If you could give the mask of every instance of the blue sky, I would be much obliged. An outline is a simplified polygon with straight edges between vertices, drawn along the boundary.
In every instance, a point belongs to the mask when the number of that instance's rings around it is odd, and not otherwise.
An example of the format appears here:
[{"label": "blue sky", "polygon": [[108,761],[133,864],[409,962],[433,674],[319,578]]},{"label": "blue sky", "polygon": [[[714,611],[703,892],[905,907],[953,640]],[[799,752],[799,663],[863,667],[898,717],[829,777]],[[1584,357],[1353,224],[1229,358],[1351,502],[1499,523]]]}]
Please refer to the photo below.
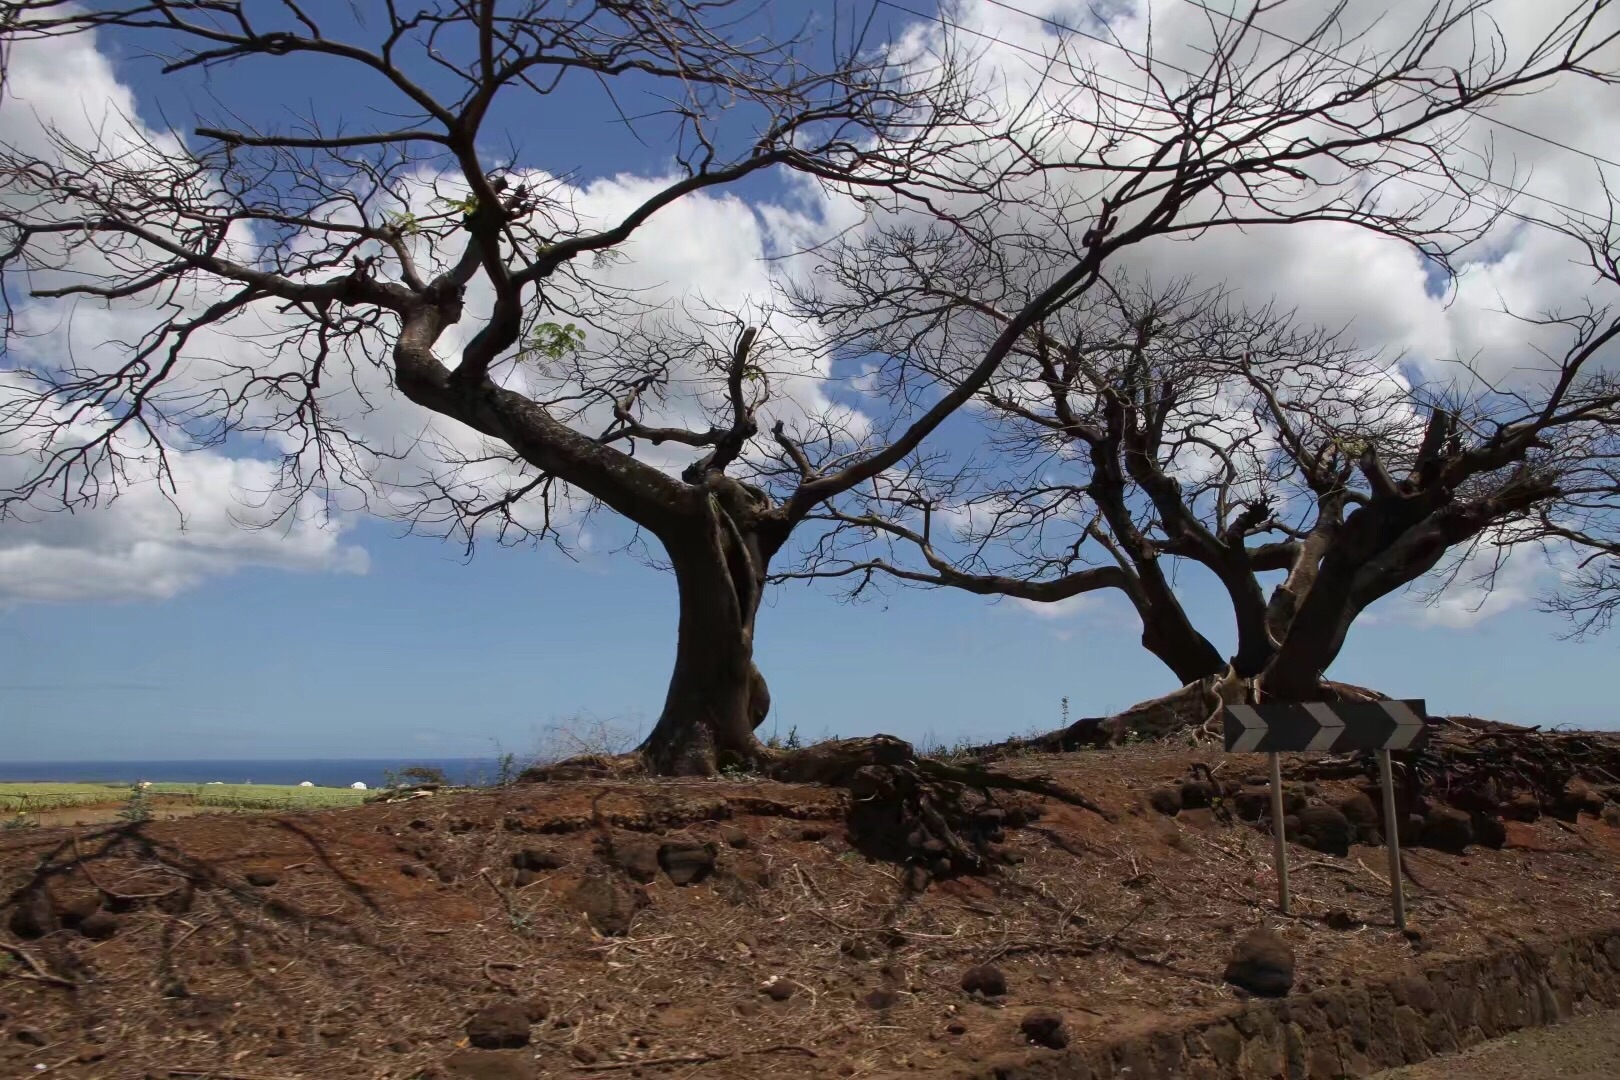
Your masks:
[{"label": "blue sky", "polygon": [[[670,579],[627,558],[589,558],[577,565],[551,551],[488,549],[465,564],[458,549],[373,524],[357,537],[371,553],[370,572],[358,576],[247,569],[160,603],[21,605],[0,613],[0,704],[8,718],[7,756],[15,760],[296,757],[474,756],[499,745],[521,753],[539,745],[547,726],[583,712],[636,727],[657,717],[673,652],[674,592]],[[1054,620],[952,592],[893,592],[882,600],[847,606],[808,586],[783,589],[759,618],[759,662],[772,687],[777,725],[810,735],[887,732],[913,739],[990,739],[1058,725],[1060,698],[1069,696],[1074,717],[1103,712],[1170,688],[1171,678],[1139,646],[1129,617],[1112,605]],[[1333,675],[1402,696],[1427,697],[1432,711],[1477,714],[1517,722],[1620,726],[1620,715],[1602,672],[1613,664],[1614,639],[1577,644],[1553,640],[1559,624],[1548,616],[1509,613],[1464,630],[1385,623],[1358,627]],[[1210,589],[1195,589],[1191,607],[1203,626],[1224,615]]]},{"label": "blue sky", "polygon": [[[586,555],[575,563],[550,550],[482,548],[469,563],[458,546],[420,537],[400,538],[392,525],[367,521],[343,538],[369,554],[365,573],[242,567],[162,599],[16,603],[0,609],[0,716],[7,735],[1,754],[14,760],[456,756],[536,749],[547,726],[584,714],[643,729],[657,716],[674,650],[674,582],[625,555]],[[758,622],[758,661],[771,685],[775,710],[764,731],[797,729],[806,737],[887,732],[915,740],[991,740],[1058,725],[1064,695],[1075,717],[1102,713],[1170,689],[1172,679],[1137,643],[1138,628],[1125,606],[1105,599],[1053,616],[955,593],[890,590],[880,599],[851,605],[803,584],[777,590]],[[1620,727],[1610,679],[1616,641],[1559,642],[1563,624],[1523,603],[1464,627],[1438,624],[1395,597],[1357,628],[1331,676],[1426,700],[1433,712],[1478,714],[1516,722]],[[664,163],[657,149],[602,135],[611,115],[595,95],[563,99],[538,122],[507,118],[530,166],[579,168],[583,180],[623,171],[654,174]],[[240,102],[233,80],[277,72],[263,87],[296,86],[301,101],[333,101],[354,90],[321,65],[278,64],[213,76],[221,96]],[[160,95],[151,64],[119,64],[148,121],[186,115],[173,84]],[[1218,645],[1230,647],[1229,615],[1212,583],[1195,577],[1186,586],[1192,616]],[[25,526],[7,525],[0,546],[30,542]],[[280,102],[264,92],[254,102],[266,117]],[[778,190],[764,181],[742,192],[757,199]]]}]

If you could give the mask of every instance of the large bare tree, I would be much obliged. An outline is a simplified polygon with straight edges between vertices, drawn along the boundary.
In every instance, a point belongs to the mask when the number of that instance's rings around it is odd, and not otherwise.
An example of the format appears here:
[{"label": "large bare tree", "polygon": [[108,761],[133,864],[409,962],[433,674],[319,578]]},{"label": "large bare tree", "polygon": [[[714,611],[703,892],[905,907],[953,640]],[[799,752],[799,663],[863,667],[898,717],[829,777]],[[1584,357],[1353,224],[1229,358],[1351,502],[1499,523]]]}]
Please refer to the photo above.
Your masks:
[{"label": "large bare tree", "polygon": [[[386,450],[356,437],[346,415],[323,408],[323,389],[374,365],[410,403],[484,435],[489,451],[459,465],[495,468],[481,481],[425,484],[415,514],[472,533],[484,520],[545,533],[554,500],[581,496],[623,516],[661,545],[680,592],[679,644],[665,707],[641,755],[658,772],[701,772],[769,757],[753,734],[769,704],[753,655],[755,618],[773,558],[818,508],[890,480],[963,405],[997,384],[997,371],[1102,284],[1109,260],[1136,244],[1220,227],[1336,220],[1413,242],[1440,262],[1490,216],[1472,215],[1473,184],[1448,154],[1448,119],[1563,73],[1589,72],[1601,3],[1580,4],[1540,42],[1492,42],[1476,5],[1438,5],[1394,46],[1370,51],[1331,16],[1300,43],[1278,48],[1255,29],[1275,3],[1217,25],[1196,70],[1173,70],[1136,54],[1125,77],[1105,76],[1062,44],[1023,75],[963,68],[949,28],[905,52],[808,71],[800,58],[726,3],[594,4],[473,0],[388,5],[374,43],[320,27],[327,13],[273,0],[159,0],[66,7],[51,0],[22,0],[9,33],[15,41],[90,31],[165,55],[168,72],[315,58],[382,82],[390,108],[306,119],[293,131],[205,117],[185,141],[138,146],[57,139],[50,153],[3,150],[0,267],[29,303],[148,305],[152,322],[111,367],[16,352],[27,390],[4,400],[0,431],[38,451],[38,465],[5,506],[84,506],[116,491],[131,442],[149,454],[247,434],[277,437],[291,488],[329,490]],[[823,249],[822,273],[795,278],[794,299],[847,356],[877,354],[864,427],[828,415],[762,424],[782,378],[770,357],[819,347],[817,338],[767,334],[733,311],[696,329],[625,316],[635,299],[595,285],[584,263],[613,257],[653,215],[685,196],[777,167],[797,170],[866,205],[868,223]],[[667,99],[684,175],[613,222],[593,227],[560,201],[555,183],[490,158],[495,102],[512,98],[543,116],[552,90],[578,75],[614,85],[649,87]],[[201,342],[232,325],[256,335],[263,363],[223,363]],[[666,409],[678,362],[700,373],[702,419]],[[598,329],[582,345],[575,321]]]},{"label": "large bare tree", "polygon": [[[1284,699],[1315,699],[1355,620],[1375,601],[1421,581],[1442,590],[1469,567],[1487,578],[1512,548],[1559,539],[1586,548],[1593,577],[1564,603],[1604,601],[1602,556],[1620,510],[1612,461],[1620,445],[1620,380],[1610,367],[1620,355],[1620,314],[1596,307],[1528,322],[1527,331],[1561,330],[1562,352],[1544,357],[1526,346],[1526,363],[1510,382],[1491,383],[1463,366],[1441,386],[1411,385],[1392,358],[1359,349],[1344,335],[1296,325],[1285,311],[1243,309],[1220,291],[1184,281],[1157,289],[1114,282],[1032,329],[981,395],[994,419],[990,468],[949,471],[947,458],[919,458],[861,503],[826,507],[816,517],[830,524],[794,576],[846,578],[857,593],[876,577],[1046,603],[1110,590],[1126,598],[1142,621],[1142,643],[1188,690],[1126,713],[1131,727],[1157,732],[1208,716],[1211,693],[1237,694],[1250,682]],[[1226,657],[1189,615],[1177,586],[1179,563],[1197,566],[1220,582],[1236,632],[1236,652]],[[974,307],[998,323],[1009,316],[975,300]],[[1599,271],[1614,285],[1612,260]]]}]

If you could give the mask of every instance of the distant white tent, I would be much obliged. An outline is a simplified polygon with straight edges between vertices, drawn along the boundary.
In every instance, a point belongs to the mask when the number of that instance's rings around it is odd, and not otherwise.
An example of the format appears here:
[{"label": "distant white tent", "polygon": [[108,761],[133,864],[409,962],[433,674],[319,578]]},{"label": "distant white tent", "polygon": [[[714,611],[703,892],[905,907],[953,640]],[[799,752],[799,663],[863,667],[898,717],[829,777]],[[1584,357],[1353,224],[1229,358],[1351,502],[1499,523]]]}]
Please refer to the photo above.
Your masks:
[{"label": "distant white tent", "polygon": [[302,781],[298,786],[306,788],[314,787],[315,786],[312,782],[308,781]]},{"label": "distant white tent", "polygon": [[356,790],[367,790],[367,785],[362,782],[356,782],[350,785],[351,789]]},{"label": "distant white tent", "polygon": [[224,782],[216,781],[208,782],[206,786],[211,786],[220,785],[222,786]]}]

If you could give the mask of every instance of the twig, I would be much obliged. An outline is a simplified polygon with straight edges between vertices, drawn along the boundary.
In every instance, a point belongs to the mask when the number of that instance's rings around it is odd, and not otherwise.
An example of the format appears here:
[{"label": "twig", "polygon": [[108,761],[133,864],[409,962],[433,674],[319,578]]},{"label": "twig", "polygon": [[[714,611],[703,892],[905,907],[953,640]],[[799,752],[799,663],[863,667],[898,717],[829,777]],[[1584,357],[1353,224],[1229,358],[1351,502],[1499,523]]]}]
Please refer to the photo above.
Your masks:
[{"label": "twig", "polygon": [[75,835],[72,842],[76,860],[75,864],[93,886],[105,895],[115,900],[128,901],[160,899],[168,897],[182,891],[183,886],[156,893],[148,893],[128,894],[116,891],[102,884],[94,875],[79,845],[79,838]]},{"label": "twig", "polygon": [[807,1047],[789,1044],[721,1053],[695,1054],[597,1064],[576,1064],[570,1067],[577,1071],[606,1071],[674,1065],[703,1064],[740,1056],[774,1053],[795,1053],[814,1058],[820,1055]]},{"label": "twig", "polygon": [[80,986],[78,982],[55,975],[46,970],[33,955],[20,947],[0,940],[0,948],[17,958],[29,968],[32,974],[12,971],[0,973],[31,981],[36,981],[76,990]]},{"label": "twig", "polygon": [[498,978],[492,973],[492,969],[517,970],[521,969],[522,965],[512,961],[486,961],[483,966],[483,974],[490,982],[505,989],[515,989],[515,984]]}]

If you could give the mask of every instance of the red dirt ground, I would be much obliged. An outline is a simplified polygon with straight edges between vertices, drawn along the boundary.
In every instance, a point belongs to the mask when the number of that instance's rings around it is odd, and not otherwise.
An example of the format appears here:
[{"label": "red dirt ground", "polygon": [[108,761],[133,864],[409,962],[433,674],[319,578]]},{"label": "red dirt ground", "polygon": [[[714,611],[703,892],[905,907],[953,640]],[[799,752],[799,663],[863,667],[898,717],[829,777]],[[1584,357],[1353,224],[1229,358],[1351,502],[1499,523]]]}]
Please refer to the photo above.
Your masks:
[{"label": "red dirt ground", "polygon": [[[1277,914],[1270,837],[1208,808],[1165,818],[1147,807],[1147,793],[1201,761],[1236,777],[1259,770],[1212,752],[1136,749],[1017,759],[1001,769],[1050,777],[1119,814],[1117,823],[1047,800],[1038,821],[1006,832],[1015,863],[988,877],[935,882],[919,896],[902,887],[903,868],[867,860],[846,843],[844,791],[763,782],[691,781],[554,783],[301,814],[206,816],[112,827],[38,829],[0,837],[0,1076],[282,1078],[613,1075],[710,1078],[935,1075],[1027,1050],[1018,1021],[1032,1007],[1062,1011],[1075,1041],[1113,1036],[1231,1003],[1239,993],[1220,979],[1233,939],[1259,924],[1277,927],[1296,948],[1300,991],[1520,939],[1615,924],[1620,917],[1620,831],[1597,818],[1512,824],[1503,850],[1409,851],[1408,901],[1416,942],[1391,927],[1382,848],[1354,847],[1347,859],[1293,849],[1294,917]],[[715,844],[718,867],[704,881],[677,887],[664,872],[638,887],[620,867],[637,868],[636,846],[690,838]],[[501,1001],[524,1005],[537,1020],[523,1051],[460,1054],[471,1014]],[[634,916],[623,936],[602,936],[579,910],[585,881]],[[961,990],[962,972],[980,962],[1000,966],[1010,987],[1005,999],[983,1000]],[[514,880],[513,855],[530,848],[564,864]],[[103,896],[112,915],[68,929]],[[1352,789],[1328,784],[1305,791],[1327,801]],[[1330,929],[1329,912],[1348,912],[1353,929]]]}]

